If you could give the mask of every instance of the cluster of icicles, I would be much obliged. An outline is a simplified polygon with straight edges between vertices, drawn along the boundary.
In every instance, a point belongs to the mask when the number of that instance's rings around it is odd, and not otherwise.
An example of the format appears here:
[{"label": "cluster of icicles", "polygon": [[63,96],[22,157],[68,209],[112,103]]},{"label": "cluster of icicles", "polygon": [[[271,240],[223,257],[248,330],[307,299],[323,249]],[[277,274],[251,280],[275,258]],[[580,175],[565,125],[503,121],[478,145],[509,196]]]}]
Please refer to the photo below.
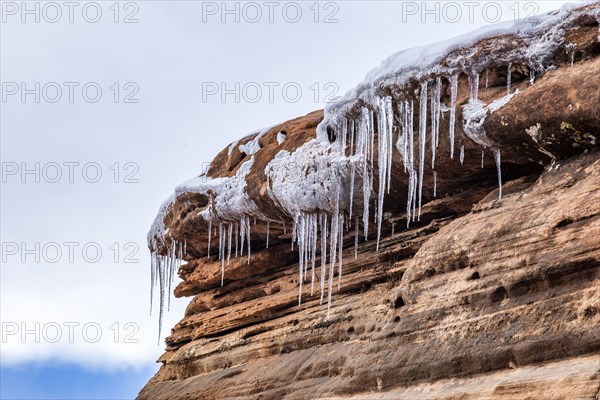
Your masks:
[{"label": "cluster of icicles", "polygon": [[184,241],[183,243],[173,240],[166,255],[160,255],[157,251],[153,251],[151,255],[151,280],[150,303],[150,313],[152,313],[152,309],[154,289],[158,283],[160,292],[159,313],[159,329],[158,338],[160,339],[162,324],[162,320],[164,309],[164,300],[166,295],[167,301],[167,309],[170,309],[170,296],[172,284],[175,274],[181,265],[183,261],[184,256],[187,252],[187,241]]},{"label": "cluster of icicles", "polygon": [[[418,95],[419,119],[416,133],[414,123],[416,100],[411,97],[397,101],[394,108],[391,96],[376,99],[375,107],[362,107],[359,118],[353,119],[342,117],[333,128],[337,135],[336,143],[341,154],[358,157],[362,162],[353,164],[348,208],[341,209],[339,186],[336,194],[334,210],[330,212],[299,213],[293,217],[292,240],[292,249],[296,243],[299,254],[299,284],[298,303],[301,304],[304,284],[310,282],[310,294],[314,295],[317,279],[320,284],[320,303],[327,292],[327,315],[329,316],[337,266],[338,290],[341,286],[344,227],[348,232],[354,219],[354,256],[356,260],[360,234],[367,240],[368,236],[371,197],[374,189],[375,163],[377,163],[379,184],[373,222],[377,224],[377,251],[380,244],[384,197],[390,190],[394,146],[402,157],[404,171],[408,176],[408,195],[406,205],[406,227],[412,222],[420,220],[423,197],[423,179],[426,172],[425,162],[428,114],[430,118],[431,169],[434,185],[433,192],[436,197],[437,173],[435,169],[436,151],[438,147],[442,113],[449,112],[449,126],[450,158],[454,158],[456,119],[459,75],[455,74],[447,79],[450,85],[450,108],[441,102],[442,78],[438,77],[421,83]],[[244,216],[236,221],[208,220],[208,258],[213,236],[218,236],[218,258],[221,263],[221,286],[225,277],[225,266],[229,265],[231,258],[246,255],[250,265],[250,216]],[[186,252],[186,243],[173,241],[167,255],[152,254],[152,288],[158,283],[160,287],[160,311],[159,324],[161,324],[166,290],[170,296],[172,279]],[[353,217],[353,201],[357,176],[362,177],[362,212]],[[470,103],[478,101],[479,73],[470,74]],[[501,187],[500,150],[496,147],[492,147],[498,174],[500,199],[502,194]],[[266,247],[269,248],[269,228],[272,221],[267,221]],[[394,125],[399,128],[397,142],[393,143]],[[508,68],[507,92],[510,93],[510,72],[512,64]],[[460,147],[460,163],[464,163],[464,146]],[[284,233],[287,234],[285,223],[281,222]],[[320,272],[317,266],[317,258],[320,258]],[[376,144],[378,157],[374,157]]]},{"label": "cluster of icicles", "polygon": [[[298,304],[301,305],[302,300],[303,284],[310,278],[312,296],[315,290],[317,254],[320,258],[320,302],[323,303],[326,290],[326,281],[328,280],[327,290],[328,314],[330,309],[335,271],[337,265],[338,290],[341,286],[342,269],[343,235],[344,226],[347,230],[350,225],[346,221],[347,216],[339,207],[339,190],[337,194],[336,209],[333,214],[324,213],[300,213],[294,218],[291,243],[292,249],[297,245],[299,256],[299,285]],[[232,256],[236,257],[244,255],[244,249],[247,245],[247,261],[249,266],[251,249],[250,240],[250,217],[244,217],[238,222],[219,222],[218,229],[209,221],[208,234],[208,257],[210,257],[210,249],[213,236],[218,236],[218,258],[221,262],[221,287],[224,283],[225,273],[225,266],[229,264]],[[355,229],[355,259],[357,254],[359,231],[357,218]],[[267,221],[266,248],[269,248],[269,241],[271,221]],[[288,234],[285,222],[280,222],[284,234]],[[317,248],[320,243],[320,252],[317,252]],[[327,263],[328,254],[330,259]]]},{"label": "cluster of icicles", "polygon": [[[442,78],[438,77],[421,83],[418,96],[419,118],[417,133],[415,130],[415,99],[411,97],[397,101],[394,108],[391,96],[376,98],[374,105],[370,107],[364,106],[360,111],[360,116],[356,119],[340,118],[333,129],[341,135],[339,141],[340,149],[345,155],[348,142],[350,155],[359,155],[363,161],[351,171],[350,203],[348,214],[352,219],[352,203],[354,195],[355,177],[358,172],[362,177],[363,205],[362,215],[365,239],[368,235],[369,215],[369,205],[374,186],[375,136],[377,136],[377,164],[379,181],[375,214],[375,221],[377,225],[377,251],[380,243],[385,193],[389,194],[392,169],[394,120],[399,128],[398,137],[395,146],[402,157],[404,171],[408,176],[408,193],[406,205],[406,227],[412,222],[420,220],[423,197],[423,182],[426,162],[425,158],[428,128],[427,124],[429,112],[431,124],[430,134],[431,154],[431,167],[434,185],[433,192],[437,196],[437,173],[435,169],[436,151],[438,147],[442,112],[450,112],[449,125],[450,159],[454,158],[456,118],[459,74],[449,77],[451,104],[449,108],[441,102]],[[478,102],[479,74],[474,73],[469,76],[470,88],[470,103]],[[501,164],[500,150],[490,142],[497,168],[499,187],[499,200],[502,195]],[[508,67],[507,92],[510,93],[512,63]],[[464,145],[460,147],[460,164],[464,163]],[[488,87],[488,74],[486,69],[486,87]],[[532,71],[532,85],[535,76]]]}]

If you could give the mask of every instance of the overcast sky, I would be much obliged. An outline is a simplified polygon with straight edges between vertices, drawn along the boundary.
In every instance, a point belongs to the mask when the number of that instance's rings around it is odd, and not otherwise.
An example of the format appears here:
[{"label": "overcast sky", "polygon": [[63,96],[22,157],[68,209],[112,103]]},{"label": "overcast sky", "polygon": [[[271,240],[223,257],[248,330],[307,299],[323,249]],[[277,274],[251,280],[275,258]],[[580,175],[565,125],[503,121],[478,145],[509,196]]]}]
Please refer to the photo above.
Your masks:
[{"label": "overcast sky", "polygon": [[[490,23],[558,8],[564,1],[520,2],[411,2],[385,1],[237,3],[205,2],[184,1],[172,2],[152,1],[79,3],[71,9],[62,3],[2,2],[0,51],[2,94],[0,118],[2,173],[1,210],[2,263],[1,272],[2,368],[36,364],[67,363],[94,370],[155,370],[154,362],[162,352],[165,344],[157,345],[157,315],[149,316],[149,258],[145,235],[162,201],[170,195],[176,185],[198,174],[222,147],[252,131],[322,108],[329,97],[342,94],[362,80],[368,71],[395,51],[447,39]],[[164,334],[181,318],[189,299],[174,301],[164,323]],[[22,337],[24,327],[31,331]]]}]

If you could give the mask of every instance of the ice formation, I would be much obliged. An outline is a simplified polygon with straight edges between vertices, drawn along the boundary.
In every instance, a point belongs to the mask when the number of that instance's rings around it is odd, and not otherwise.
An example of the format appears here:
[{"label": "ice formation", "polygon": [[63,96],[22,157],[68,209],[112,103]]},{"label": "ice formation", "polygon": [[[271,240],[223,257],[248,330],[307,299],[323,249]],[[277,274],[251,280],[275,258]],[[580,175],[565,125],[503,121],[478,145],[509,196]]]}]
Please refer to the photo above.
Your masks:
[{"label": "ice formation", "polygon": [[[310,295],[314,294],[318,279],[321,304],[327,292],[327,312],[329,316],[336,268],[340,289],[343,269],[344,225],[348,231],[354,222],[354,256],[356,260],[360,236],[369,237],[369,225],[374,221],[377,227],[376,246],[378,250],[381,239],[385,197],[390,191],[394,154],[398,152],[406,178],[406,226],[421,218],[425,174],[432,174],[433,196],[437,196],[436,158],[445,151],[454,159],[458,105],[459,77],[463,73],[469,77],[469,100],[462,108],[462,131],[475,144],[492,150],[497,169],[500,199],[502,195],[501,159],[499,146],[486,135],[483,127],[487,117],[508,103],[519,91],[512,91],[512,70],[514,65],[529,65],[530,83],[549,66],[550,57],[560,49],[565,49],[573,64],[576,49],[570,44],[565,45],[563,21],[575,5],[563,6],[560,13],[550,13],[514,23],[508,22],[486,27],[472,33],[431,46],[405,50],[393,55],[367,74],[365,80],[334,103],[327,104],[323,121],[317,126],[317,136],[293,151],[282,150],[266,165],[267,195],[288,221],[293,221],[291,248],[296,245],[299,257],[298,274],[298,304],[302,302],[304,284],[310,280]],[[268,247],[270,222],[282,222],[286,234],[285,222],[272,219],[254,203],[246,191],[246,178],[261,147],[260,141],[270,128],[254,132],[252,139],[230,144],[228,151],[230,156],[236,147],[251,158],[241,164],[235,176],[215,179],[202,175],[177,187],[174,194],[162,206],[148,235],[149,246],[152,253],[151,284],[160,286],[160,321],[162,317],[165,291],[170,289],[174,274],[185,254],[186,245],[172,239],[164,224],[169,208],[179,195],[187,192],[211,194],[209,206],[199,213],[208,225],[207,236],[209,259],[212,236],[218,234],[219,245],[217,258],[221,264],[221,285],[233,253],[236,257],[246,255],[250,264],[250,219],[265,221]],[[485,88],[489,87],[489,70],[507,68],[506,96],[487,104],[479,98],[480,74],[485,72]],[[492,37],[497,41],[489,53],[481,52],[473,44]],[[440,129],[448,129],[449,149],[440,147]],[[425,168],[428,139],[431,153],[431,170]],[[279,145],[284,143],[286,134],[282,130],[275,136]],[[462,138],[460,145],[460,163],[464,164],[465,148]],[[319,272],[316,259],[320,258]],[[442,94],[449,95],[444,102]],[[442,117],[448,111],[450,118]]]}]

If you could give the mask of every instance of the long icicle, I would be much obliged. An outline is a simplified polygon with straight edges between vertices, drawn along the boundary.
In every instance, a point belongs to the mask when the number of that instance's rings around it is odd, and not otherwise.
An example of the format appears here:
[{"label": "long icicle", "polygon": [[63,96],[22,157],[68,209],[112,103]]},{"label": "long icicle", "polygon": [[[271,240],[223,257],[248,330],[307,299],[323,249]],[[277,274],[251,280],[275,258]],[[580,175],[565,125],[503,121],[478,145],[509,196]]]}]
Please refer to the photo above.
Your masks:
[{"label": "long icicle", "polygon": [[419,178],[418,201],[418,220],[420,220],[422,201],[422,193],[424,169],[426,139],[427,115],[427,102],[428,98],[427,94],[428,86],[428,82],[424,81],[421,85],[420,104],[419,146],[420,150],[419,159]]},{"label": "long icicle", "polygon": [[450,78],[451,88],[451,97],[450,120],[449,126],[450,140],[450,157],[452,160],[454,156],[455,138],[456,112],[458,89],[458,73]]},{"label": "long icicle", "polygon": [[329,277],[328,296],[327,317],[329,317],[331,304],[333,286],[333,282],[335,266],[337,259],[337,244],[339,232],[339,200],[340,192],[339,186],[336,193],[335,211],[332,216],[331,228],[330,241],[331,250],[330,251],[330,266]]},{"label": "long icicle", "polygon": [[363,222],[365,241],[368,237],[369,215],[369,203],[371,190],[372,174],[368,166],[368,160],[367,156],[369,153],[370,136],[374,136],[372,133],[372,127],[370,127],[370,117],[368,109],[364,108],[363,107],[360,127],[362,131],[362,137],[363,143],[362,148],[364,156],[363,169]]},{"label": "long icicle", "polygon": [[391,109],[391,97],[387,97],[384,99],[379,99],[378,128],[378,155],[379,177],[378,203],[377,206],[377,234],[376,251],[379,251],[379,246],[381,234],[381,228],[383,212],[383,206],[388,170],[388,161],[390,163],[388,147],[390,143],[389,136],[391,136],[390,125],[388,122],[389,114],[388,109]]},{"label": "long icicle", "polygon": [[225,242],[223,224],[219,222],[219,257],[221,261],[221,286],[223,286],[224,282],[224,278],[225,258],[224,254]]},{"label": "long icicle", "polygon": [[232,252],[232,241],[233,225],[234,224],[230,223],[228,225],[228,250],[227,261],[227,265],[230,265],[230,261]]},{"label": "long icicle", "polygon": [[407,203],[407,229],[410,225],[410,224],[414,202],[414,195],[415,191],[414,182],[414,178],[416,173],[414,167],[414,100],[412,98],[410,103],[406,102],[407,112],[407,148],[409,171],[409,185]]},{"label": "long icicle", "polygon": [[441,105],[440,101],[441,95],[441,78],[438,77],[434,82],[434,85],[431,91],[431,109],[432,137],[431,141],[432,159],[432,169],[435,169],[436,149],[439,143],[439,126],[441,110]]},{"label": "long icicle", "polygon": [[344,218],[339,218],[339,222],[340,226],[339,230],[338,247],[339,245],[338,252],[338,292],[341,288],[342,273],[343,261],[343,236]]},{"label": "long icicle", "polygon": [[321,265],[320,296],[320,304],[323,303],[325,287],[325,276],[327,264],[327,242],[328,232],[327,225],[328,223],[327,218],[327,214],[323,213],[321,215]]},{"label": "long icicle", "polygon": [[245,218],[242,217],[239,222],[240,224],[240,255],[241,257],[244,253],[244,249],[246,233],[245,232],[246,229]]},{"label": "long icicle", "polygon": [[297,230],[299,258],[299,282],[298,303],[299,307],[301,304],[302,296],[302,292],[304,277],[303,275],[304,271],[304,247],[303,249],[304,241],[304,227],[302,215],[301,213],[297,218],[299,219],[295,225]]},{"label": "long icicle", "polygon": [[246,217],[246,228],[247,254],[247,261],[248,265],[250,265],[251,247],[251,241],[250,222],[250,217]]},{"label": "long icicle", "polygon": [[234,234],[235,238],[235,256],[237,259],[238,255],[239,237],[239,222],[236,221],[235,226],[235,230]]},{"label": "long icicle", "polygon": [[208,237],[207,254],[207,258],[210,258],[211,239],[212,229],[212,216],[210,220],[209,218],[208,233]]},{"label": "long icicle", "polygon": [[500,149],[498,148],[494,148],[492,149],[494,156],[495,160],[497,169],[498,180],[499,190],[499,201],[502,197],[502,186],[501,165],[501,156]]},{"label": "long icicle", "polygon": [[311,214],[311,228],[312,232],[311,249],[311,260],[312,264],[311,273],[311,297],[314,293],[315,272],[316,264],[316,253],[318,233],[318,222],[316,214]]}]

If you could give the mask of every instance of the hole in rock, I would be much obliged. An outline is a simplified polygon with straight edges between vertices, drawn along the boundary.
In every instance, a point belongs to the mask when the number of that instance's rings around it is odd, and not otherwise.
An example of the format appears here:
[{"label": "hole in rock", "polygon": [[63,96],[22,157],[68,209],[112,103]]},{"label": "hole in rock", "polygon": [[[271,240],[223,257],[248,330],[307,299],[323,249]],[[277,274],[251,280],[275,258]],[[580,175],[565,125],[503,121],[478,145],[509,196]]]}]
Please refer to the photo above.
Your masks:
[{"label": "hole in rock", "polygon": [[402,297],[400,295],[394,302],[394,307],[395,309],[403,307],[405,304],[405,303]]},{"label": "hole in rock", "polygon": [[480,275],[479,275],[478,271],[476,271],[472,273],[468,278],[468,280],[473,280],[480,279]]},{"label": "hole in rock", "polygon": [[503,287],[499,287],[493,291],[490,297],[490,300],[492,303],[499,302],[507,298],[508,296],[507,290]]}]

